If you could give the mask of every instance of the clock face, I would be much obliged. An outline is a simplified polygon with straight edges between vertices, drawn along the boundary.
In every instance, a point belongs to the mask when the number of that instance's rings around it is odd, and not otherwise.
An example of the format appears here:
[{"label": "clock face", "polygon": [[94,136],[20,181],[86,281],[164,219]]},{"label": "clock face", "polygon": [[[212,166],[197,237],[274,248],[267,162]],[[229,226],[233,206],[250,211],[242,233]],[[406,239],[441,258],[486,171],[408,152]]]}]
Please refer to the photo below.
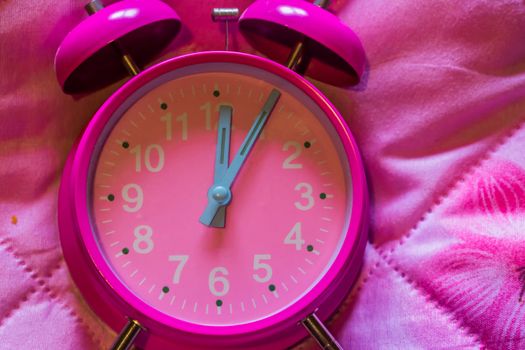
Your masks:
[{"label": "clock face", "polygon": [[[89,170],[88,191],[91,225],[99,248],[114,273],[131,292],[148,305],[174,318],[196,324],[221,326],[245,324],[269,317],[297,302],[325,275],[338,253],[347,233],[352,203],[352,185],[349,167],[341,141],[326,115],[305,93],[279,76],[246,65],[230,63],[210,63],[191,66],[159,76],[131,95],[112,116],[96,145]],[[280,96],[269,113],[267,122],[231,186],[232,199],[226,210],[224,227],[213,227],[199,222],[209,202],[208,192],[213,184],[216,158],[229,152],[229,163],[233,160],[273,90]],[[220,110],[228,110],[231,118],[231,141],[221,133]]]}]

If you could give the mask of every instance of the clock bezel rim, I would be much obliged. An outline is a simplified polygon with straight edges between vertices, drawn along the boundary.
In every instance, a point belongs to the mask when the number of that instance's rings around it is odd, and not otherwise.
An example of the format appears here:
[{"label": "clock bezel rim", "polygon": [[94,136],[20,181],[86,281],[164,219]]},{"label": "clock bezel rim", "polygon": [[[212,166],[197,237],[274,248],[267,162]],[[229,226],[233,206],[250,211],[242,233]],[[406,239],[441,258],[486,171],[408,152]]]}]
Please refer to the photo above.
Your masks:
[{"label": "clock bezel rim", "polygon": [[[117,307],[123,314],[140,320],[146,328],[176,330],[195,336],[210,336],[219,338],[255,334],[273,328],[277,330],[288,327],[315,310],[319,306],[330,302],[330,296],[345,284],[339,281],[353,269],[349,265],[357,250],[362,250],[359,243],[362,239],[366,206],[366,181],[364,177],[364,170],[356,144],[350,131],[340,114],[319,90],[304,78],[292,71],[268,59],[244,53],[219,51],[209,51],[180,56],[162,62],[146,70],[130,80],[115,92],[98,110],[89,124],[79,142],[72,164],[71,172],[73,209],[80,236],[81,245],[89,258],[92,272],[96,274],[96,278],[110,294],[121,301]],[[331,266],[317,284],[299,300],[283,310],[266,318],[245,324],[228,326],[206,325],[198,325],[171,317],[148,305],[127,288],[119,279],[100,250],[91,229],[88,205],[89,167],[94,149],[106,123],[120,105],[135,91],[150,81],[172,70],[190,65],[221,62],[236,63],[260,68],[283,78],[298,88],[317,104],[326,115],[340,138],[352,173],[353,202],[347,236]],[[330,305],[330,314],[340,302],[335,305]],[[90,291],[80,290],[84,295]]]}]

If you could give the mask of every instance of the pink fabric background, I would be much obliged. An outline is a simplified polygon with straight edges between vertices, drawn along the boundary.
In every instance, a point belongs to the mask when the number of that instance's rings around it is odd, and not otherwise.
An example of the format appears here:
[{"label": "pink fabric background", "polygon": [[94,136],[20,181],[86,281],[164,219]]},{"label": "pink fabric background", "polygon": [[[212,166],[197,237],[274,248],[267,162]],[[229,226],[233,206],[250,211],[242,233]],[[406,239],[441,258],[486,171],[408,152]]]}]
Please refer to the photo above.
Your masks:
[{"label": "pink fabric background", "polygon": [[[331,326],[345,347],[358,349],[525,349],[525,296],[520,299],[525,283],[525,3],[521,0],[416,1],[412,0],[337,0],[330,7],[360,35],[367,53],[369,68],[361,84],[350,91],[318,84],[346,117],[356,137],[366,164],[372,197],[371,234],[374,243],[368,245],[362,275]],[[57,1],[2,0],[0,4],[0,349],[107,349],[115,335],[87,308],[69,279],[59,245],[56,220],[57,191],[62,166],[72,143],[99,105],[119,84],[77,100],[61,93],[52,70],[54,53],[66,33],[84,17],[83,0]],[[234,6],[244,9],[250,0],[180,1],[168,0],[184,21],[183,32],[165,56],[222,48],[223,33],[209,18],[211,7]],[[236,49],[252,52],[234,31]]]}]

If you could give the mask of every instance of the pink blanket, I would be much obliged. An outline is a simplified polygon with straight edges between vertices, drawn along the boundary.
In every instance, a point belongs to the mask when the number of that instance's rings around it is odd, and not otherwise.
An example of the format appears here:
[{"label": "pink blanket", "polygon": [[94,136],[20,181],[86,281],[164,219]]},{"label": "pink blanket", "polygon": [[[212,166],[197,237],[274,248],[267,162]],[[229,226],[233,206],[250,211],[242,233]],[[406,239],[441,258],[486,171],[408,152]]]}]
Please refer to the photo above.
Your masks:
[{"label": "pink blanket", "polygon": [[[372,244],[368,245],[361,277],[331,325],[344,347],[356,349],[525,349],[525,155],[525,4],[520,0],[415,1],[411,0],[335,0],[331,7],[362,39],[368,58],[368,70],[362,83],[351,91],[318,84],[347,119],[361,149],[367,169],[372,202],[371,227]],[[0,4],[0,349],[107,349],[115,335],[87,307],[69,279],[58,239],[56,219],[57,190],[64,161],[70,147],[98,106],[119,84],[77,100],[61,93],[53,69],[53,56],[64,35],[84,17],[83,1],[57,1],[3,0]],[[250,0],[184,1],[168,0],[183,19],[184,29],[166,57],[187,52],[222,48],[223,34],[209,19],[211,7],[246,7]],[[252,52],[235,31],[237,50]]]}]

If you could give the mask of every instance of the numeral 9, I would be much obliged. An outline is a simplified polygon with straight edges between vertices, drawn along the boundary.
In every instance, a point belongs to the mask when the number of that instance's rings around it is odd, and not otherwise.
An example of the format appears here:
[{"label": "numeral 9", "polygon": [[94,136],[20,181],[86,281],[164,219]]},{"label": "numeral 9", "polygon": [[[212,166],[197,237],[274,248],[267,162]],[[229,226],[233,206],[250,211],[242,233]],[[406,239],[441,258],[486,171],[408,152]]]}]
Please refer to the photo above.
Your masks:
[{"label": "numeral 9", "polygon": [[[143,204],[143,191],[141,187],[137,184],[126,184],[122,189],[122,197],[128,204],[123,204],[123,209],[127,212],[137,212],[142,208]],[[134,205],[128,205],[132,203]]]}]

